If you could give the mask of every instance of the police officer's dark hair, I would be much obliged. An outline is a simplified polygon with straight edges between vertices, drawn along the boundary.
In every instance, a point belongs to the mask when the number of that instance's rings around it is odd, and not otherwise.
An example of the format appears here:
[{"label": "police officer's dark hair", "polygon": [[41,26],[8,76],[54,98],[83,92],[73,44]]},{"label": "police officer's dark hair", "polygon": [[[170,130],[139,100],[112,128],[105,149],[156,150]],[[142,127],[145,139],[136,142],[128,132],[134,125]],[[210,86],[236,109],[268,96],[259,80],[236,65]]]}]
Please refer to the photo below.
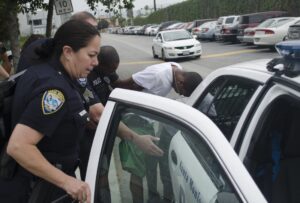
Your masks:
[{"label": "police officer's dark hair", "polygon": [[3,46],[1,46],[0,49],[0,54],[2,54],[6,53],[7,49]]},{"label": "police officer's dark hair", "polygon": [[89,23],[77,20],[70,20],[65,23],[61,26],[59,28],[56,32],[54,38],[48,39],[39,47],[36,48],[35,51],[38,56],[43,59],[48,58],[54,54],[58,56],[61,55],[63,46],[69,46],[74,50],[72,51],[76,52],[80,49],[87,46],[90,40],[97,35],[100,36],[99,32],[90,24]]},{"label": "police officer's dark hair", "polygon": [[30,35],[30,36],[25,42],[22,47],[22,51],[28,47],[31,43],[39,39],[41,39],[45,38],[45,36],[40,34],[34,34]]},{"label": "police officer's dark hair", "polygon": [[184,75],[184,79],[183,86],[185,90],[186,94],[185,96],[190,96],[192,93],[196,88],[202,81],[203,80],[200,74],[196,72],[184,72],[183,75]]},{"label": "police officer's dark hair", "polygon": [[120,60],[119,55],[115,48],[111,46],[102,46],[100,50],[100,52],[98,56],[99,65],[101,65],[109,67],[114,64],[119,64]]},{"label": "police officer's dark hair", "polygon": [[86,21],[88,19],[92,19],[96,21],[96,18],[90,13],[86,11],[82,11],[82,12],[75,13],[75,14],[71,16],[70,20],[77,20]]}]

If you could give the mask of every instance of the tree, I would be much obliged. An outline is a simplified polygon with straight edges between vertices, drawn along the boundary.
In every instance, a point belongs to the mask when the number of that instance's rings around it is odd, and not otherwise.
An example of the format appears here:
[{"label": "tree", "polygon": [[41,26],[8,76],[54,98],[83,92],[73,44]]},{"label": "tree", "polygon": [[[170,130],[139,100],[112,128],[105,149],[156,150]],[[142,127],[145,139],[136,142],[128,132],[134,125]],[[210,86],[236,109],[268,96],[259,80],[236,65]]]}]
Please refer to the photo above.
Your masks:
[{"label": "tree", "polygon": [[50,37],[51,36],[52,28],[52,24],[53,12],[54,4],[54,0],[49,0],[48,11],[47,18],[46,33],[46,37]]},{"label": "tree", "polygon": [[147,5],[145,5],[144,9],[146,13],[146,16],[148,14],[149,6]]},{"label": "tree", "polygon": [[[10,43],[10,48],[12,51],[14,63],[14,67],[16,67],[19,59],[20,54],[19,33],[19,27],[17,15],[20,12],[27,13],[32,12],[30,13],[35,13],[37,9],[41,9],[48,10],[47,21],[47,29],[46,33],[49,37],[51,33],[52,24],[53,10],[53,4],[54,0],[49,0],[49,3],[44,3],[44,0],[1,0],[0,3],[0,40],[6,41],[7,39]],[[101,3],[109,9],[107,10],[117,11],[121,8],[125,7],[130,9],[134,7],[132,2],[135,0],[122,0],[122,2],[119,0],[86,0],[91,9],[95,11],[97,3]]]},{"label": "tree", "polygon": [[103,29],[108,28],[109,24],[107,20],[103,19],[102,18],[98,24],[98,29],[101,29],[99,30]]}]

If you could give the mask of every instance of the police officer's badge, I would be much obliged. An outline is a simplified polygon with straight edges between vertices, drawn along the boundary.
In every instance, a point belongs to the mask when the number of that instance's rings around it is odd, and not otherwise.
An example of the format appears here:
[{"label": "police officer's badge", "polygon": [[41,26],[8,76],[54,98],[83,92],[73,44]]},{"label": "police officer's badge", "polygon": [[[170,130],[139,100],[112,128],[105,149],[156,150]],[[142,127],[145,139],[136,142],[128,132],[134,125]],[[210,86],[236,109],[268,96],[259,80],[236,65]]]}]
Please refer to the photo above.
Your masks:
[{"label": "police officer's badge", "polygon": [[65,101],[64,95],[63,94],[60,90],[54,89],[53,90],[49,90],[44,92],[42,99],[42,106],[43,114],[46,115],[54,113],[58,111],[62,106]]},{"label": "police officer's badge", "polygon": [[77,80],[79,84],[83,87],[85,87],[87,84],[87,79],[85,78],[80,78]]}]

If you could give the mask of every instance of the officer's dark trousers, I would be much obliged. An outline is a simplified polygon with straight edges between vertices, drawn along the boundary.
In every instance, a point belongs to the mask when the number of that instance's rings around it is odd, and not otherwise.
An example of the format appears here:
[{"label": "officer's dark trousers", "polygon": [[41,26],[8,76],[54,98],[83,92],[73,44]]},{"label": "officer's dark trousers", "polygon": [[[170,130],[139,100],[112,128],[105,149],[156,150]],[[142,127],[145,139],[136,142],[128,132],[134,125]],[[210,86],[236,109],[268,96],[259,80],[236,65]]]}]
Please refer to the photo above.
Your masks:
[{"label": "officer's dark trousers", "polygon": [[3,203],[27,203],[29,196],[30,186],[30,182],[28,178],[29,177],[23,176],[18,170],[16,174],[11,180],[6,180],[0,179],[0,202]]},{"label": "officer's dark trousers", "polygon": [[[66,195],[66,192],[52,184],[39,178],[35,177],[35,178],[23,169],[19,165],[15,175],[11,180],[6,180],[0,179],[0,203],[50,203],[63,196]],[[68,195],[59,203],[69,203],[73,201]],[[70,175],[75,177],[74,170],[72,166],[72,170],[63,171]]]}]

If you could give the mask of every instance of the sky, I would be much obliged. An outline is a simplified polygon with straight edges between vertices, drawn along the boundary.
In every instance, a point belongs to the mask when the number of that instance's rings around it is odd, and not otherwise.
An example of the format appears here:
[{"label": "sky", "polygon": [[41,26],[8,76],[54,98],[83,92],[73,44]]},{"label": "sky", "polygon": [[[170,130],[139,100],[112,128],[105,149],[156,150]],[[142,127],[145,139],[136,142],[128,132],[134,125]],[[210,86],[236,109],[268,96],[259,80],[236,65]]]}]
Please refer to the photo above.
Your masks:
[{"label": "sky", "polygon": [[[89,10],[89,9],[88,5],[87,5],[85,0],[72,0],[72,1],[74,12],[76,12],[84,10]],[[151,9],[153,6],[153,0],[134,0],[134,6],[135,4],[134,10],[138,10],[145,7],[145,5],[148,5]],[[181,2],[185,1],[183,0],[156,0],[156,7],[159,8],[165,7],[169,5],[175,4]],[[104,8],[102,6],[98,8],[100,9]]]}]

